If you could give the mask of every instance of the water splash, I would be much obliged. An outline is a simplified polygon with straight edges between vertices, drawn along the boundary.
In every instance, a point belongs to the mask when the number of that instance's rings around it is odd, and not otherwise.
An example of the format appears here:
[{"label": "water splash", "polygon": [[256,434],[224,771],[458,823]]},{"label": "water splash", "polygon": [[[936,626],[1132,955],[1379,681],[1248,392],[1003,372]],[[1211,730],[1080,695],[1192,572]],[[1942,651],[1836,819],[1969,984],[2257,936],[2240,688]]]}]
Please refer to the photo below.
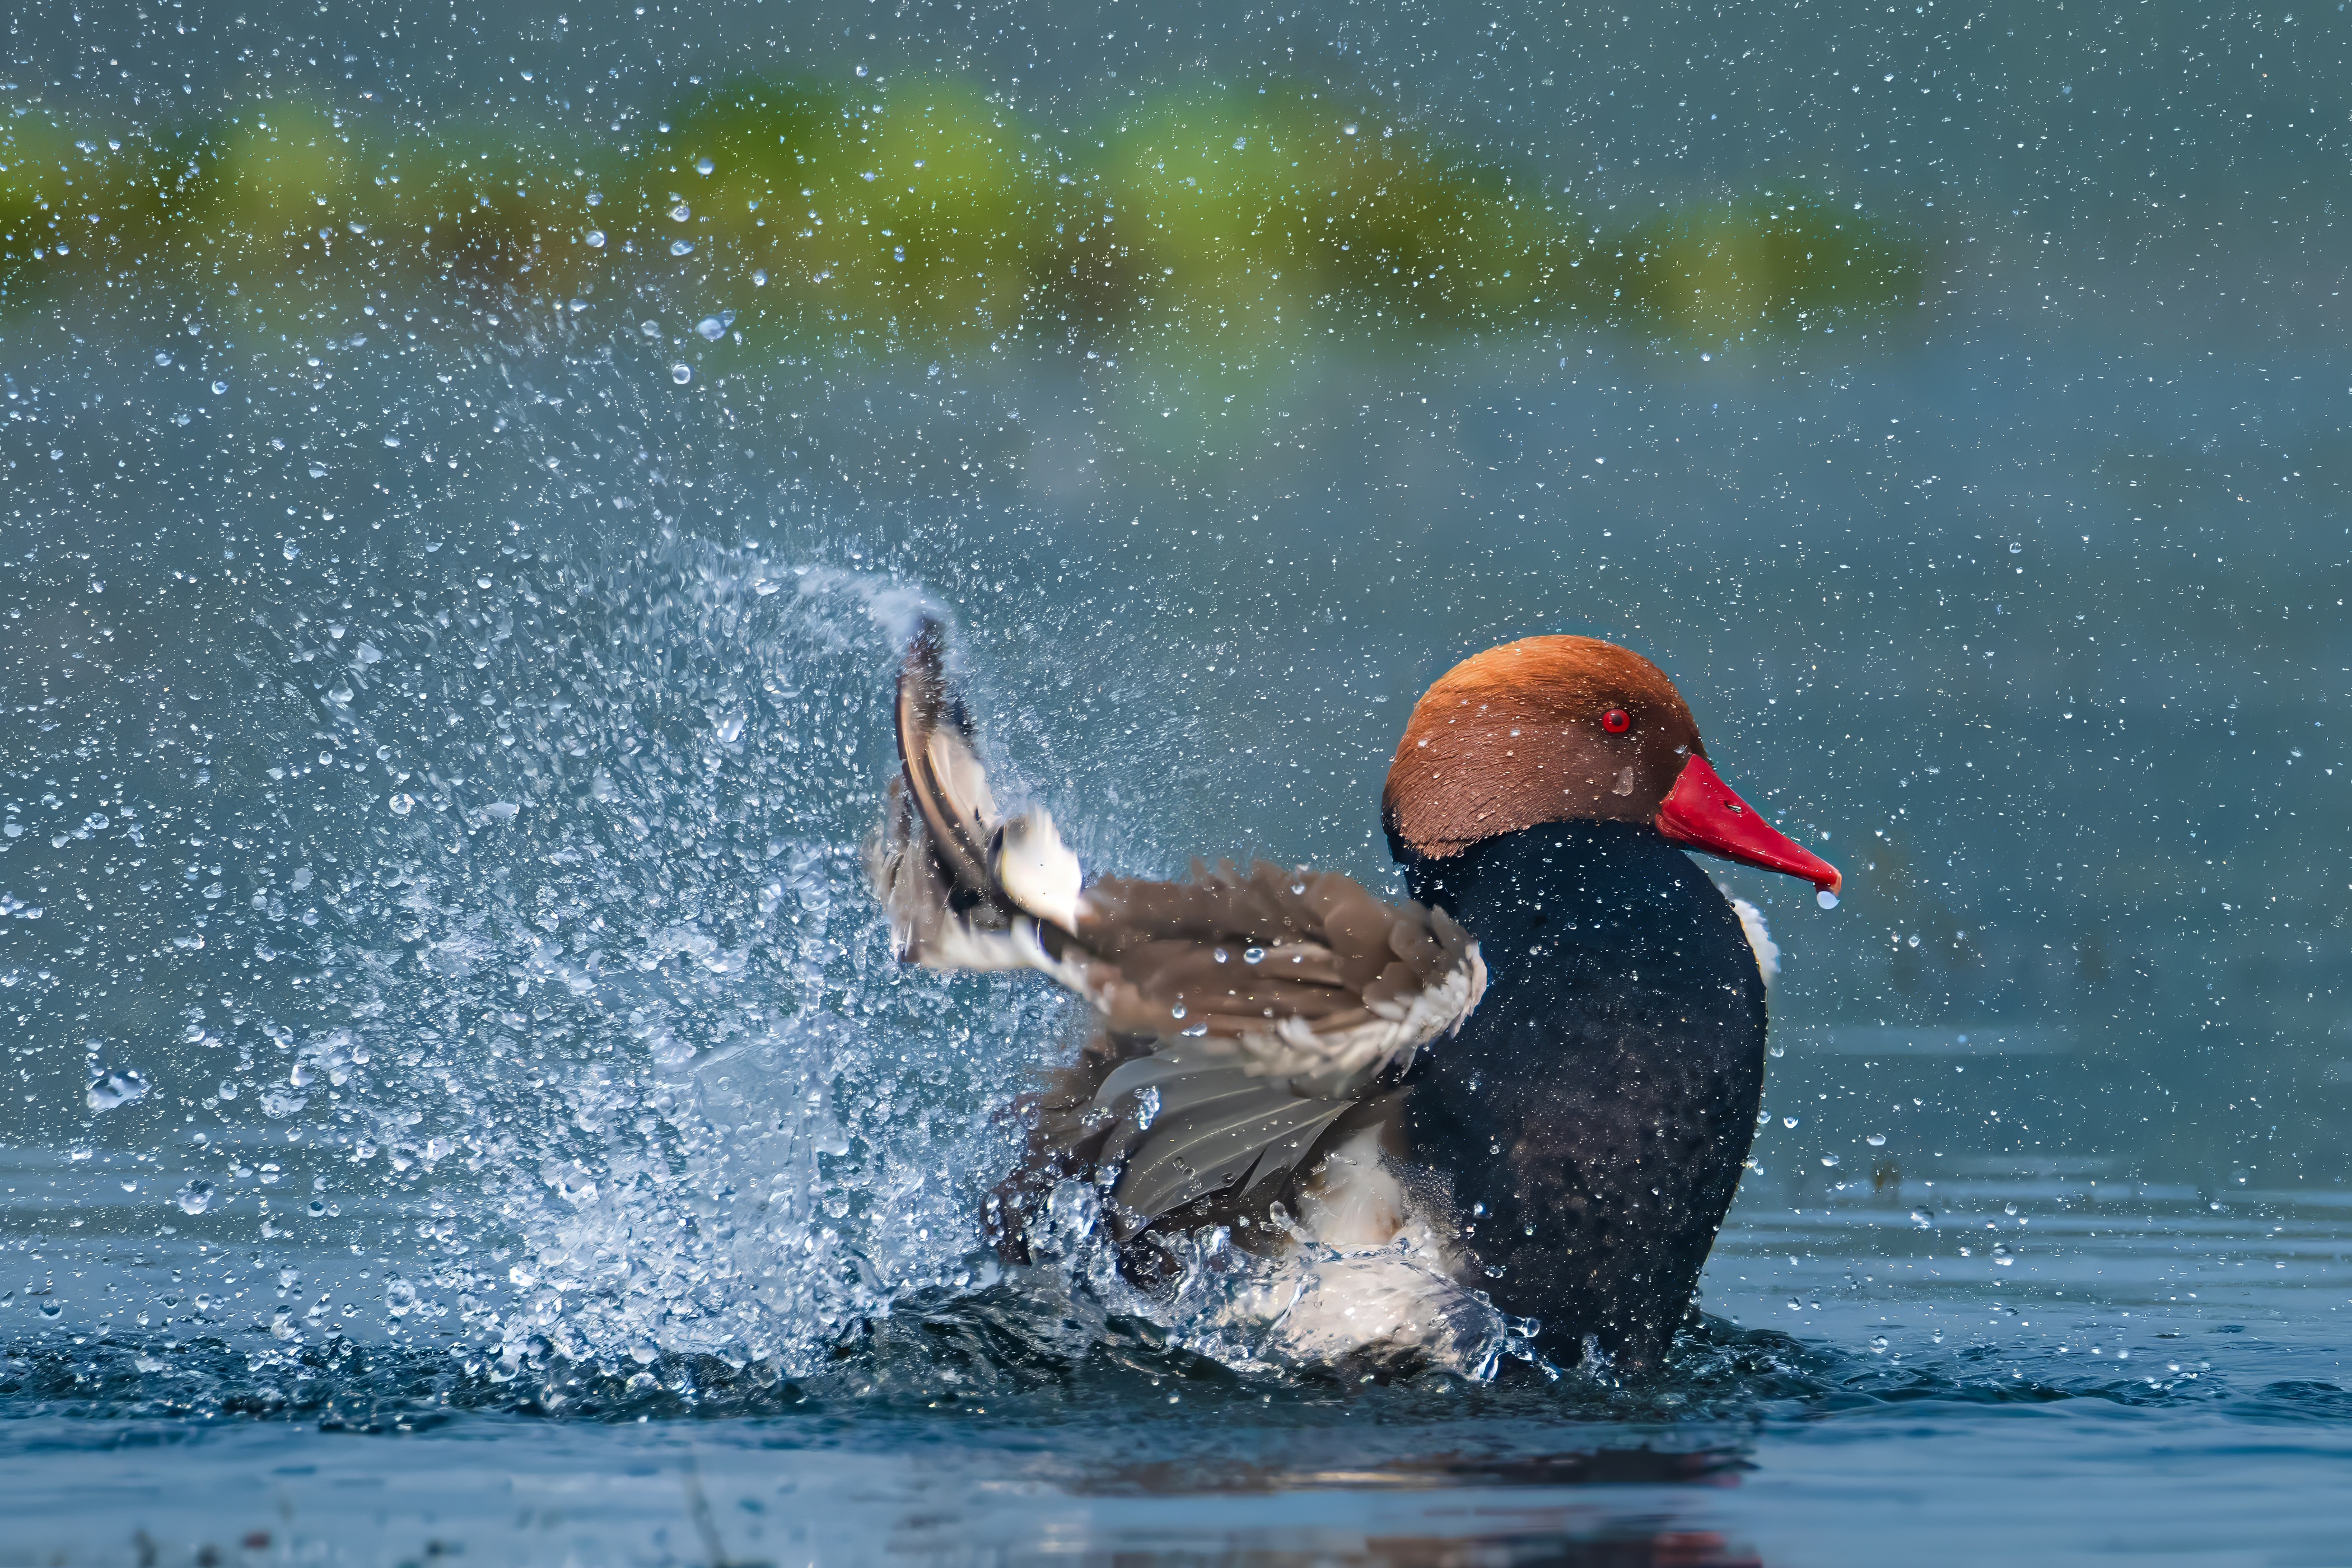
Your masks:
[{"label": "water splash", "polygon": [[144,1100],[149,1090],[148,1081],[135,1068],[103,1068],[95,1073],[86,1093],[87,1104],[91,1111],[100,1113]]},{"label": "water splash", "polygon": [[[109,1156],[179,1163],[154,1241],[201,1283],[226,1279],[233,1247],[320,1263],[301,1310],[255,1321],[289,1355],[379,1337],[513,1379],[527,1368],[702,1357],[796,1377],[913,1298],[989,1288],[1000,1275],[976,1225],[982,1195],[1019,1144],[1007,1087],[1068,1037],[1066,1000],[1013,977],[945,982],[895,963],[857,858],[893,764],[887,693],[905,635],[934,605],[905,581],[697,539],[660,516],[651,542],[604,542],[570,555],[522,550],[507,524],[418,542],[440,567],[332,606],[305,594],[261,601],[225,667],[236,683],[187,715],[183,796],[134,791],[67,857],[152,849],[181,875],[93,882],[170,925],[173,967],[153,1004],[170,1042],[161,1078],[186,1098],[112,1110]],[[1126,1286],[1074,1209],[1067,1247],[1035,1286],[1254,1370],[1315,1349],[1288,1340],[1319,1298],[1315,1272],[1395,1266],[1337,1257],[1273,1267],[1202,1237],[1173,1297],[1151,1301]],[[234,1291],[160,1301],[161,1323],[198,1335],[232,1321]],[[1454,1365],[1482,1376],[1508,1334],[1475,1301]],[[128,1085],[91,1050],[74,1095]],[[148,1016],[125,1012],[121,1033],[153,1038]],[[1137,846],[1103,846],[1106,863],[1135,863]]]},{"label": "water splash", "polygon": [[1382,1372],[1439,1373],[1475,1382],[1490,1382],[1507,1359],[1528,1363],[1553,1378],[1559,1373],[1532,1349],[1537,1324],[1502,1313],[1485,1294],[1451,1277],[1431,1237],[1409,1229],[1385,1246],[1338,1247],[1318,1243],[1295,1226],[1290,1245],[1274,1253],[1242,1248],[1223,1226],[1160,1238],[1170,1266],[1165,1278],[1148,1290],[1133,1286],[1121,1272],[1118,1244],[1098,1227],[1102,1198],[1089,1184],[1071,1179],[1056,1185],[1032,1247],[1041,1263],[1029,1288],[1058,1290],[1092,1304],[1095,1313],[1150,1324],[1169,1349],[1256,1377],[1286,1378],[1304,1368],[1363,1366]]},{"label": "water splash", "polygon": [[[635,1344],[804,1366],[852,1324],[914,1288],[970,1284],[977,1235],[968,1182],[991,1167],[985,1096],[999,1079],[969,1017],[933,979],[890,964],[855,857],[888,762],[877,732],[892,646],[866,607],[887,588],[681,544],[611,575],[560,579],[467,637],[475,658],[451,660],[436,646],[420,673],[479,670],[460,690],[476,740],[415,761],[432,794],[378,837],[403,860],[383,896],[424,977],[373,1029],[405,1066],[472,1064],[398,1103],[445,1126],[509,1239],[485,1250],[452,1237],[433,1262],[431,1285],[475,1302],[474,1336],[509,1363],[541,1342],[575,1359]],[[394,1149],[432,1149],[395,1124],[378,1135]],[[398,689],[395,652],[378,689]]]},{"label": "water splash", "polygon": [[[344,792],[341,830],[283,856],[248,907],[222,906],[205,933],[226,961],[251,952],[302,980],[220,1083],[221,1116],[242,1085],[263,1123],[210,1146],[236,1163],[258,1135],[320,1166],[310,1215],[323,1216],[328,1191],[361,1187],[396,1215],[397,1275],[371,1288],[392,1337],[455,1332],[461,1351],[511,1367],[538,1355],[587,1360],[635,1347],[801,1368],[912,1289],[969,1287],[981,1277],[976,1191],[1004,1162],[1011,1131],[994,1118],[1009,1058],[1026,1063],[1058,1036],[1059,1000],[1003,984],[958,988],[896,964],[859,876],[857,852],[890,766],[886,696],[898,629],[922,603],[904,586],[668,537],[612,566],[547,564],[437,611],[417,606],[331,640],[297,624],[278,633],[284,667],[328,690],[322,739],[287,737],[272,806],[313,772]],[[223,1210],[209,1180],[191,1180],[179,1197],[184,1214]],[[199,1048],[219,1048],[244,1016],[191,1026]],[[292,1235],[264,1197],[264,1236]]]}]

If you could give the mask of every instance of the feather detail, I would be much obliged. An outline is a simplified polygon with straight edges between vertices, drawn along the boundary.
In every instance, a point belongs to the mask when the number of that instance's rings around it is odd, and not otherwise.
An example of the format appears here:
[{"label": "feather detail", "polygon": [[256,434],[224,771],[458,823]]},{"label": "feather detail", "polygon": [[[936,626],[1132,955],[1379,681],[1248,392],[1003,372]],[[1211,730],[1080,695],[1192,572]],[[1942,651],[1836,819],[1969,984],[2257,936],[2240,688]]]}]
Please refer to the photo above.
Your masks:
[{"label": "feather detail", "polygon": [[866,868],[903,960],[938,970],[1038,970],[1087,999],[1106,1034],[1041,1101],[1029,1163],[1007,1186],[1032,1196],[1065,1174],[1110,1172],[1111,1212],[1125,1238],[1170,1213],[1225,1194],[1289,1192],[1326,1137],[1362,1122],[1422,1047],[1459,1027],[1482,997],[1487,975],[1475,939],[1443,910],[1380,900],[1349,877],[1272,866],[1196,865],[1182,883],[1108,878],[1090,886],[1043,808],[1008,817],[997,805],[967,711],[946,677],[941,628],[925,621],[909,645],[899,678],[895,714],[902,770],[891,784],[884,820],[866,844]]}]

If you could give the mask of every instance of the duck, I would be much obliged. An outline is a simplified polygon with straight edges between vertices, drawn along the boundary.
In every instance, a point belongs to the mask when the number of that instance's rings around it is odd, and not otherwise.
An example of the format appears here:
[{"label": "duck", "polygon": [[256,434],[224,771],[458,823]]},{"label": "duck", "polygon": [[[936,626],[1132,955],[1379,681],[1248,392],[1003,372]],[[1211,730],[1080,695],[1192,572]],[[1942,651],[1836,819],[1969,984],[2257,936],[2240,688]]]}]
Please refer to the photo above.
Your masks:
[{"label": "duck", "polygon": [[[1748,1163],[1764,1086],[1768,997],[1779,952],[1755,907],[1727,896],[1689,851],[1810,881],[1831,908],[1843,883],[1838,869],[1773,826],[1716,772],[1685,698],[1655,663],[1625,647],[1585,636],[1533,636],[1480,651],[1443,674],[1411,710],[1381,795],[1381,821],[1409,898],[1387,900],[1337,871],[1197,860],[1181,881],[1088,876],[1042,805],[999,808],[936,620],[923,620],[906,645],[893,709],[899,762],[865,858],[900,960],[942,972],[1036,971],[1085,1001],[1093,1028],[1074,1059],[1019,1100],[1025,1155],[982,1203],[984,1228],[1007,1263],[1029,1263],[1057,1195],[1082,1183],[1127,1279],[1144,1289],[1172,1288],[1192,1239],[1213,1232],[1246,1252],[1394,1257],[1401,1249],[1522,1323],[1532,1354],[1632,1379],[1656,1374],[1695,1309],[1699,1276]],[[1342,1306],[1303,1341],[1319,1356],[1400,1348],[1426,1302],[1389,1311]]]}]

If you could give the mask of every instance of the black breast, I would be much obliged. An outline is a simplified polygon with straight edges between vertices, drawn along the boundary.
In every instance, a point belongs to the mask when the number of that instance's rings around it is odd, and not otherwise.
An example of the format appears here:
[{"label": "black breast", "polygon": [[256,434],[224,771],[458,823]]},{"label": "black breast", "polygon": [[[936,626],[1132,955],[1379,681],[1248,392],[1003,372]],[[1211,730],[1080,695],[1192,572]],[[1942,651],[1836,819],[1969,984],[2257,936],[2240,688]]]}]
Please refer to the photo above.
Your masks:
[{"label": "black breast", "polygon": [[1434,1043],[1412,1071],[1405,1117],[1411,1159],[1445,1174],[1482,1266],[1502,1271],[1484,1282],[1503,1310],[1541,1320],[1540,1344],[1554,1361],[1574,1362],[1591,1342],[1623,1373],[1654,1367],[1682,1320],[1748,1154],[1761,1092],[1767,1021],[1762,977],[1735,910],[1690,859],[1646,826],[1581,823],[1541,826],[1486,840],[1449,859],[1408,861],[1413,897],[1445,908],[1477,936],[1489,973],[1488,993],[1458,1037]]}]

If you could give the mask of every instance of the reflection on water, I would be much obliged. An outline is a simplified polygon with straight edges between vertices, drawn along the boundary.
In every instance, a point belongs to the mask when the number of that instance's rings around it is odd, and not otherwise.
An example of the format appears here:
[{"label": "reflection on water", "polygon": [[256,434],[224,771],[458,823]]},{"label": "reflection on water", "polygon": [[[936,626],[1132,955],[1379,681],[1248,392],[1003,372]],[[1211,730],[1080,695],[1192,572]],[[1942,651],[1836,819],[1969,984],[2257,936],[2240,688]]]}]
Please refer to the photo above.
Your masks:
[{"label": "reflection on water", "polygon": [[1183,1467],[1156,1464],[1097,1477],[1091,1489],[1171,1495],[1188,1491],[1256,1492],[1343,1487],[1449,1487],[1467,1484],[1525,1487],[1601,1484],[1664,1484],[1696,1481],[1727,1474],[1742,1467],[1735,1452],[1662,1451],[1642,1447],[1522,1456],[1431,1455],[1371,1470],[1293,1466],[1268,1468],[1249,1465]]}]

